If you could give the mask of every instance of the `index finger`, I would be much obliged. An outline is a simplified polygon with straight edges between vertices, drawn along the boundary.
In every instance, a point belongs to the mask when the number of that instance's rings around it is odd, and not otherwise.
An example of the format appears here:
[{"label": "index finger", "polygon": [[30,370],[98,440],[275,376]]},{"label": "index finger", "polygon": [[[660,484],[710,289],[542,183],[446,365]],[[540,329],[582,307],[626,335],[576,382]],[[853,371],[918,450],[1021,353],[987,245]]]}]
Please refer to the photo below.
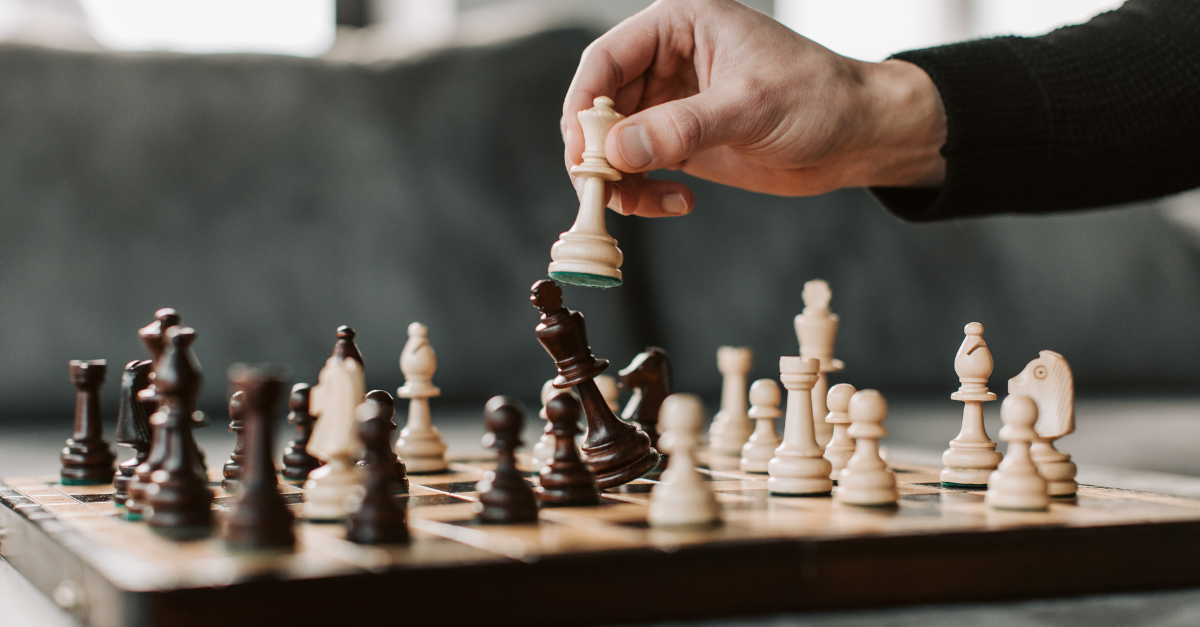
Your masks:
[{"label": "index finger", "polygon": [[[577,118],[578,112],[591,108],[596,97],[607,96],[616,100],[618,90],[640,76],[651,66],[658,48],[659,33],[657,12],[653,6],[625,20],[588,46],[585,50],[564,100],[562,124],[567,153],[573,163],[581,163],[584,144],[581,128]],[[618,112],[627,104],[617,101]]]}]

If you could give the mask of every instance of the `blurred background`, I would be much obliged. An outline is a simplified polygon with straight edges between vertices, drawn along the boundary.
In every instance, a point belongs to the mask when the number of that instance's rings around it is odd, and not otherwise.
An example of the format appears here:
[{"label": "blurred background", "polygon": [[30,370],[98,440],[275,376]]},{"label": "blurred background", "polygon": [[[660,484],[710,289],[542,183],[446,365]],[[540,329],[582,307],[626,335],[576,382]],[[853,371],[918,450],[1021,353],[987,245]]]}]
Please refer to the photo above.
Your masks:
[{"label": "blurred background", "polygon": [[[650,3],[624,0],[0,0],[0,424],[54,425],[54,443],[67,436],[74,397],[66,372],[68,359],[108,359],[110,372],[103,399],[111,428],[122,365],[147,356],[135,333],[162,306],[176,307],[199,335],[195,350],[208,376],[200,405],[220,423],[224,418],[226,368],[236,361],[287,363],[295,381],[314,382],[342,323],[356,328],[371,387],[393,390],[403,382],[397,361],[409,322],[424,322],[439,358],[440,407],[472,414],[493,394],[517,394],[533,403],[554,366],[532,334],[538,317],[527,301],[529,285],[544,275],[550,246],[574,219],[578,203],[563,169],[558,124],[562,99],[584,47],[605,30]],[[745,345],[757,351],[752,378],[777,376],[777,356],[798,353],[792,324],[805,280],[829,280],[842,324],[836,353],[848,366],[833,380],[882,389],[916,421],[942,411],[952,422],[933,439],[945,445],[960,407],[945,398],[958,384],[952,364],[966,322],[981,321],[997,364],[991,386],[997,391],[1043,348],[1060,351],[1074,366],[1082,402],[1114,395],[1179,395],[1200,383],[1200,213],[1195,195],[1071,215],[993,218],[920,225],[901,223],[859,189],[810,198],[773,198],[692,180],[698,209],[684,219],[652,220],[609,215],[607,224],[625,252],[626,285],[609,292],[567,287],[566,303],[586,313],[593,350],[622,368],[646,345],[663,346],[673,357],[678,390],[698,392],[714,403],[721,387],[714,356],[719,345]],[[844,55],[878,61],[899,50],[1004,33],[1035,35],[1119,6],[1109,0],[761,0],[745,3]]]}]

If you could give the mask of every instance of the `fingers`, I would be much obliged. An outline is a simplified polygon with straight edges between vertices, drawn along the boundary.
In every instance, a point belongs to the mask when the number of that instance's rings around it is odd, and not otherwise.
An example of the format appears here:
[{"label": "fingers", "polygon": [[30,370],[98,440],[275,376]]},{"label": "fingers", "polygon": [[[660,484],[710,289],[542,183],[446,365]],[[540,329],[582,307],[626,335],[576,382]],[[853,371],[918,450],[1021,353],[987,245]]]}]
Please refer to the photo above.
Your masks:
[{"label": "fingers", "polygon": [[651,218],[666,217],[677,217],[686,215],[693,210],[695,202],[694,194],[686,185],[673,181],[649,179],[642,174],[631,174],[614,184],[615,189],[609,206],[625,215],[634,215]]},{"label": "fingers", "polygon": [[757,140],[756,129],[762,126],[762,116],[748,115],[745,90],[722,86],[713,88],[693,96],[657,105],[635,114],[615,125],[608,135],[606,143],[606,155],[612,167],[625,172],[638,172],[674,166],[708,149],[730,144],[745,145]]},{"label": "fingers", "polygon": [[[644,78],[640,78],[653,62],[658,49],[659,25],[662,12],[652,7],[627,19],[591,44],[584,52],[563,104],[562,124],[564,141],[570,161],[576,164],[581,163],[584,144],[581,128],[576,117],[578,112],[592,107],[595,98],[601,96],[614,97],[618,111],[630,111],[640,98]],[[629,89],[621,90],[632,83]]]}]

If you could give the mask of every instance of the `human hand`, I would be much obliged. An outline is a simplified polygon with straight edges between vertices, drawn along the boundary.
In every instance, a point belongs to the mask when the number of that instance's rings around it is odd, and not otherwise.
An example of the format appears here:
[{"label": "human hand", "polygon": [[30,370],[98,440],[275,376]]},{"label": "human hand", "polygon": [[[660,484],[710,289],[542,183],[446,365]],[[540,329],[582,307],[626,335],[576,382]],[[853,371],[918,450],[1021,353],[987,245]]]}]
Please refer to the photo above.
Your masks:
[{"label": "human hand", "polygon": [[846,187],[866,186],[935,187],[942,183],[946,164],[939,151],[945,140],[945,113],[935,85],[919,67],[902,61],[864,62],[837,55],[762,14],[731,0],[660,0],[594,41],[585,51],[564,102],[562,124],[567,168],[582,161],[584,141],[576,113],[591,107],[595,96],[612,97],[617,111],[629,116],[611,129],[604,146],[610,165],[626,174],[614,185],[609,207],[624,214],[657,217],[687,214],[694,207],[694,196],[684,183],[646,178],[645,172],[659,168],[680,169],[696,177],[757,192],[789,196],[815,195]]}]

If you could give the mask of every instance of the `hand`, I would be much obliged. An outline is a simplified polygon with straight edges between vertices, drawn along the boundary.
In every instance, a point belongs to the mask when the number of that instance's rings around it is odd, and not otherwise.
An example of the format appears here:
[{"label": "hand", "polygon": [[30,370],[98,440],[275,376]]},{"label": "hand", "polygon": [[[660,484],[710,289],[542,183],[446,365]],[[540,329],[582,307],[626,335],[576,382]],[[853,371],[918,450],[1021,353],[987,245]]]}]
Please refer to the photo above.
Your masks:
[{"label": "hand", "polygon": [[946,165],[939,151],[945,140],[945,113],[935,85],[919,67],[903,62],[866,63],[837,55],[762,14],[731,0],[660,0],[594,41],[585,51],[564,102],[562,126],[567,167],[582,162],[583,137],[576,113],[591,107],[594,97],[609,95],[626,118],[611,129],[605,147],[610,164],[627,175],[615,185],[609,206],[622,214],[655,217],[687,214],[694,207],[694,194],[682,183],[647,179],[644,173],[658,168],[678,169],[700,178],[753,191],[786,196],[807,196],[853,186],[940,186]]}]

